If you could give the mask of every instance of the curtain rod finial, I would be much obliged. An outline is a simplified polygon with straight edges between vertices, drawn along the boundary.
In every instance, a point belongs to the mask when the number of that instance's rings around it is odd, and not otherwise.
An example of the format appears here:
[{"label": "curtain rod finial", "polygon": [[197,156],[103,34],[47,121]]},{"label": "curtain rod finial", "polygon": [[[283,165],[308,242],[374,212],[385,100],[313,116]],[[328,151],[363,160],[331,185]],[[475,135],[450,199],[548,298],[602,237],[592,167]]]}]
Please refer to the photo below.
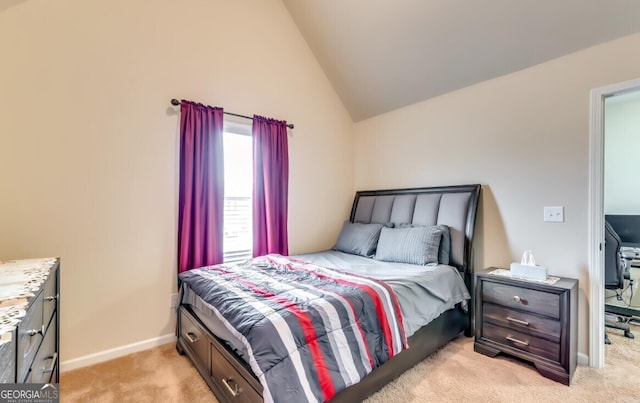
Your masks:
[{"label": "curtain rod finial", "polygon": [[171,99],[171,104],[177,106],[181,104],[179,100],[178,102],[178,100],[174,98],[175,99]]}]

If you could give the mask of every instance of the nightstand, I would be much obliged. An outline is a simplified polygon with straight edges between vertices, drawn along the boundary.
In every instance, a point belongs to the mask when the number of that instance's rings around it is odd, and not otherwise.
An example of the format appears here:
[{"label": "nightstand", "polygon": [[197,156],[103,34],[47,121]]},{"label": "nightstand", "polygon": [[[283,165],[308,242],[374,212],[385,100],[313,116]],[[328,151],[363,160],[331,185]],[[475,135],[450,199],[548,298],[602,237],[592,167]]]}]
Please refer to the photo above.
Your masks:
[{"label": "nightstand", "polygon": [[476,329],[474,351],[493,357],[500,353],[510,355],[533,363],[540,374],[556,381],[569,385],[577,364],[577,315],[578,279],[561,278],[554,284],[523,280],[489,273],[497,269],[490,268],[476,274]]}]

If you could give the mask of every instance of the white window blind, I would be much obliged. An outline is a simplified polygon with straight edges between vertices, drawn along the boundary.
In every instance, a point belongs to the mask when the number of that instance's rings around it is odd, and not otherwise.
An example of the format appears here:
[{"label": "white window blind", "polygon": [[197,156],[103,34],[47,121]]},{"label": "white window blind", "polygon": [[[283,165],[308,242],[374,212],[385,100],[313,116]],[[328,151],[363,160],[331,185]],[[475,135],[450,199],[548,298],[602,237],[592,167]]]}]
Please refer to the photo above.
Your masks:
[{"label": "white window blind", "polygon": [[253,182],[252,163],[252,149],[251,126],[246,124],[225,121],[223,138],[224,154],[224,224],[223,259],[224,263],[240,261],[251,258],[253,241],[252,230],[252,186]]}]

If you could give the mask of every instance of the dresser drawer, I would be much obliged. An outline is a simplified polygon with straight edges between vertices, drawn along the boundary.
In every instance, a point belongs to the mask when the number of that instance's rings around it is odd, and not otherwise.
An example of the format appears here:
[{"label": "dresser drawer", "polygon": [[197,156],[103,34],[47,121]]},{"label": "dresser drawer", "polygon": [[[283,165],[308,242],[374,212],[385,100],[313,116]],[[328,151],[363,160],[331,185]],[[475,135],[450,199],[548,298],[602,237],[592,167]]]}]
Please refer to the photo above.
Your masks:
[{"label": "dresser drawer", "polygon": [[262,396],[252,387],[250,382],[238,371],[236,367],[229,362],[226,357],[227,352],[221,352],[220,347],[212,344],[211,349],[211,377],[216,384],[229,401],[240,402],[246,402],[248,403],[262,401]]},{"label": "dresser drawer", "polygon": [[57,280],[58,282],[57,269],[53,268],[43,288],[43,324],[47,327],[53,314],[56,310],[58,298],[58,293]]},{"label": "dresser drawer", "polygon": [[485,302],[489,302],[495,304],[548,316],[556,319],[560,319],[560,296],[557,294],[536,290],[488,281],[482,282],[483,288],[483,298]]},{"label": "dresser drawer", "polygon": [[17,331],[17,382],[23,382],[31,365],[41,343],[43,338],[43,296],[41,291],[29,308],[25,316],[18,326]]},{"label": "dresser drawer", "polygon": [[52,323],[47,331],[35,358],[28,376],[26,382],[31,383],[47,383],[51,382],[52,374],[56,373],[55,369],[58,364],[58,355],[56,349],[56,318],[54,313],[54,317]]},{"label": "dresser drawer", "polygon": [[206,365],[207,372],[210,373],[209,345],[210,345],[208,337],[204,329],[187,313],[182,309],[180,309],[181,314],[180,331],[181,337],[185,340],[186,344],[198,358],[202,364]]},{"label": "dresser drawer", "polygon": [[13,331],[6,335],[11,340],[0,344],[0,383],[16,383],[16,377],[15,356],[16,352],[15,331]]},{"label": "dresser drawer", "polygon": [[494,304],[485,303],[483,307],[483,321],[490,322],[503,327],[513,329],[525,334],[543,338],[557,343],[560,341],[561,329],[561,321],[548,318]]},{"label": "dresser drawer", "polygon": [[489,323],[483,324],[483,332],[482,337],[486,339],[524,351],[546,358],[555,362],[560,362],[560,345],[557,343],[514,330],[515,329],[506,328]]}]

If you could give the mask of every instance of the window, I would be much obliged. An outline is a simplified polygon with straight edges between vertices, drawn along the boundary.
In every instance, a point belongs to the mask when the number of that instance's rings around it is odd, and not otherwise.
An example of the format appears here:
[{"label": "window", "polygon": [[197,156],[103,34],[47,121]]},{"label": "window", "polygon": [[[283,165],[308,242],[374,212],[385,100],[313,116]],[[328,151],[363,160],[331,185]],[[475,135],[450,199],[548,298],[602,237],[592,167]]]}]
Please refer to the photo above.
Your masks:
[{"label": "window", "polygon": [[253,157],[252,148],[251,125],[231,122],[225,120],[223,137],[224,157],[224,223],[223,262],[232,262],[241,261],[252,257],[253,238],[252,217]]}]

